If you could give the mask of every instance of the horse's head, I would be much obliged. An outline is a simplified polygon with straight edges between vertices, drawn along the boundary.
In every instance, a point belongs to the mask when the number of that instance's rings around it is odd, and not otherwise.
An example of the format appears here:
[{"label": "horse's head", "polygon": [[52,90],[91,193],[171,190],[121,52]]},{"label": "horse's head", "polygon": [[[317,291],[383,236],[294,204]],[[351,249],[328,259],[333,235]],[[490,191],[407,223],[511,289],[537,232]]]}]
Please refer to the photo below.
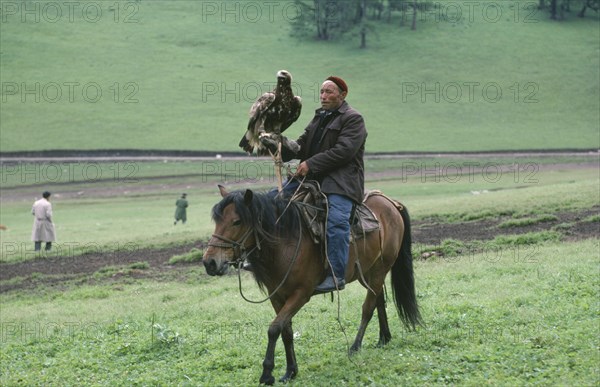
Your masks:
[{"label": "horse's head", "polygon": [[247,189],[244,193],[240,192],[228,193],[224,187],[219,185],[219,189],[223,199],[213,207],[212,213],[212,217],[215,222],[215,229],[208,243],[208,248],[204,251],[203,263],[209,275],[222,275],[226,273],[229,265],[238,263],[244,259],[244,255],[251,249],[255,242],[255,237],[250,219],[252,215],[249,210],[253,197],[253,192]]}]

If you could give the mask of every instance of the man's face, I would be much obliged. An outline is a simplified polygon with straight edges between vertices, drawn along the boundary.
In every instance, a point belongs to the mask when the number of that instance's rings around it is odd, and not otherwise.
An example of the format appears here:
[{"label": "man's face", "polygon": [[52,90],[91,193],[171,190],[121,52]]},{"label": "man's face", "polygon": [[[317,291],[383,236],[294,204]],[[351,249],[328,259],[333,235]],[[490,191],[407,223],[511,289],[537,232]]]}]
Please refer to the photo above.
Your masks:
[{"label": "man's face", "polygon": [[338,108],[343,102],[346,96],[346,92],[341,92],[337,85],[333,82],[328,80],[322,84],[320,92],[320,99],[322,108],[326,110],[334,110]]}]

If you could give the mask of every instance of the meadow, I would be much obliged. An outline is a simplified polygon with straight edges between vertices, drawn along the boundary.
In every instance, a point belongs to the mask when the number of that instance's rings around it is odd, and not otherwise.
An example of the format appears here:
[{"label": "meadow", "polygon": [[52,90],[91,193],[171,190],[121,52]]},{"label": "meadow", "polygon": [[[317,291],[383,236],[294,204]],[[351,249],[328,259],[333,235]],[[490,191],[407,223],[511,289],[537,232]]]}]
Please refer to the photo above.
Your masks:
[{"label": "meadow", "polygon": [[416,32],[396,14],[389,24],[379,22],[368,38],[368,48],[360,51],[355,34],[333,43],[290,37],[290,23],[295,17],[289,1],[138,1],[104,2],[85,0],[72,9],[59,2],[4,1],[0,32],[2,79],[2,124],[0,151],[5,152],[56,149],[165,149],[170,150],[237,151],[237,144],[245,129],[248,111],[255,98],[273,87],[278,69],[287,69],[294,75],[294,91],[304,99],[304,111],[298,122],[288,130],[291,138],[299,135],[317,107],[321,80],[333,73],[345,78],[350,86],[348,101],[366,117],[371,152],[422,151],[466,151],[538,149],[597,149],[600,115],[598,14],[590,11],[584,20],[572,15],[561,23],[550,21],[546,12],[535,10],[536,1],[479,1],[475,3],[444,0],[435,2],[439,7],[420,16]]},{"label": "meadow", "polygon": [[[600,377],[597,328],[598,318],[598,239],[575,243],[553,243],[507,255],[495,262],[480,253],[456,257],[452,260],[418,261],[415,265],[419,303],[427,325],[414,332],[405,332],[393,310],[388,310],[393,341],[384,348],[376,348],[377,335],[376,322],[370,325],[362,351],[351,359],[345,353],[358,325],[364,291],[357,283],[346,288],[333,303],[326,297],[316,297],[296,316],[294,328],[300,372],[293,385],[316,386],[335,384],[388,386],[401,385],[525,385],[596,385]],[[2,295],[2,341],[0,381],[4,385],[209,385],[224,386],[257,384],[266,342],[266,330],[273,314],[269,304],[251,305],[239,297],[236,277],[209,278],[200,267],[191,268],[187,281],[161,280],[106,281],[65,290],[48,288],[26,293],[16,292]],[[244,294],[254,299],[261,298],[251,278],[246,273],[243,278]],[[284,353],[280,342],[276,352],[276,375],[283,375]]]},{"label": "meadow", "polygon": [[[356,333],[364,291],[357,283],[347,287],[332,304],[328,297],[316,297],[296,316],[294,328],[300,372],[293,385],[312,386],[335,384],[388,386],[395,385],[493,384],[595,385],[600,377],[597,326],[599,314],[598,238],[575,241],[554,238],[504,244],[492,255],[488,252],[469,251],[415,262],[418,298],[426,324],[412,333],[405,330],[391,307],[387,308],[394,340],[384,348],[375,348],[378,332],[374,321],[368,329],[363,350],[351,359],[346,356],[347,347]],[[218,278],[208,277],[200,264],[184,266],[177,274],[139,276],[149,269],[142,256],[139,262],[126,267],[102,268],[82,282],[66,281],[2,293],[0,384],[9,385],[252,385],[257,383],[266,344],[266,330],[273,314],[270,304],[251,305],[240,298],[236,274]],[[535,216],[567,210],[585,210],[599,205],[597,158],[556,157],[520,160],[520,170],[510,161],[492,163],[494,170],[472,169],[471,173],[453,175],[457,165],[484,163],[476,159],[433,159],[368,160],[374,174],[366,183],[404,201],[416,221],[426,219],[442,224],[489,218]],[[63,240],[98,245],[108,254],[117,243],[152,247],[204,239],[212,232],[209,209],[219,198],[214,184],[225,183],[231,188],[268,188],[271,182],[225,179],[219,173],[203,176],[201,162],[179,162],[166,169],[162,163],[141,163],[131,195],[114,196],[114,190],[122,190],[132,183],[79,181],[57,183],[55,188],[65,196],[55,198],[56,223]],[[0,221],[13,225],[3,236],[3,245],[28,245],[30,200],[20,199],[13,192],[36,192],[48,182],[22,184],[12,175],[12,189],[5,189]],[[191,201],[188,226],[171,226],[172,208],[181,186],[185,186]],[[250,275],[242,274],[243,293],[252,299],[263,298]],[[29,251],[3,251],[5,263],[37,258]],[[282,376],[285,361],[281,342],[276,351],[276,376]],[[35,275],[11,281],[37,281],[42,275]],[[84,189],[84,199],[70,195]],[[108,162],[101,170],[112,171],[115,167]],[[499,179],[496,170],[504,171]]]},{"label": "meadow", "polygon": [[[492,250],[484,250],[467,236],[429,247],[418,241],[413,247],[417,294],[425,325],[412,332],[405,331],[391,306],[387,308],[393,340],[384,348],[375,348],[378,336],[376,320],[371,322],[361,352],[349,359],[346,351],[356,332],[365,291],[354,283],[334,298],[315,296],[293,320],[300,375],[290,385],[412,386],[433,385],[598,385],[600,381],[598,323],[600,317],[599,234],[579,240],[568,234],[576,220],[524,235],[511,234],[519,226],[556,218],[565,211],[588,216],[576,221],[599,226],[600,46],[597,12],[555,23],[531,1],[436,1],[440,8],[421,17],[414,32],[396,16],[369,33],[367,50],[359,50],[356,35],[340,42],[303,41],[290,36],[290,2],[157,0],[52,2],[0,1],[1,128],[0,133],[0,223],[9,229],[1,231],[0,270],[16,264],[31,265],[31,273],[0,281],[21,287],[0,293],[0,386],[35,385],[157,385],[222,386],[257,385],[267,339],[266,329],[274,316],[270,303],[254,305],[241,300],[236,273],[219,278],[209,277],[198,262],[152,267],[144,253],[174,246],[201,246],[214,231],[209,212],[219,198],[217,183],[232,189],[266,190],[276,185],[271,160],[252,157],[194,159],[14,162],[5,157],[8,153],[50,150],[186,150],[232,153],[244,131],[248,109],[258,94],[271,89],[276,71],[285,68],[294,75],[293,89],[304,98],[304,113],[288,134],[297,137],[317,106],[320,80],[334,73],[348,80],[349,102],[364,115],[369,129],[366,189],[379,189],[407,205],[414,223],[436,228],[502,220],[502,236],[491,241]],[[45,190],[51,190],[58,239],[51,253],[34,254],[31,240],[31,203]],[[138,262],[106,267],[78,276],[35,273],[36,263],[77,264],[90,250],[106,256],[123,249],[141,253]],[[593,150],[588,154],[502,156],[498,153],[385,157],[384,152],[459,152],[532,150]],[[174,203],[183,191],[189,195],[188,224],[173,226]],[[263,298],[249,272],[241,275],[244,294],[253,299]],[[283,376],[285,359],[281,342],[277,343],[275,377]],[[419,253],[433,249],[447,253],[425,259]],[[164,262],[182,259],[165,255]]]},{"label": "meadow", "polygon": [[[93,162],[30,164],[2,164],[3,199],[0,203],[0,223],[9,227],[2,235],[1,262],[11,262],[36,258],[30,242],[32,202],[46,189],[51,191],[57,235],[56,254],[77,254],[91,249],[109,251],[129,246],[161,246],[207,238],[212,232],[210,209],[220,199],[216,184],[222,184],[231,189],[267,190],[276,185],[271,161],[267,158],[255,158],[250,160],[165,162]],[[513,212],[515,216],[553,211],[590,208],[598,203],[598,169],[593,167],[598,157],[553,156],[502,159],[434,158],[367,159],[367,175],[366,189],[379,189],[406,204],[416,220],[435,216],[438,221],[453,222],[466,219],[490,218]],[[185,191],[189,197],[188,222],[184,227],[173,227],[174,201]]]}]

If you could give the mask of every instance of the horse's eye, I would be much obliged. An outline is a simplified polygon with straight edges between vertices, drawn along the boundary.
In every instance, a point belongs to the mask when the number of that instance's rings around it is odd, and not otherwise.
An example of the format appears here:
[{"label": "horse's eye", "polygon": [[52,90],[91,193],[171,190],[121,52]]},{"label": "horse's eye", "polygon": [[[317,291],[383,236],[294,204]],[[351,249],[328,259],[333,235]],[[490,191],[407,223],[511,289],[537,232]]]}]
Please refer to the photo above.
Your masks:
[{"label": "horse's eye", "polygon": [[238,226],[241,225],[241,220],[239,219],[235,220],[234,219],[233,224],[234,226]]}]

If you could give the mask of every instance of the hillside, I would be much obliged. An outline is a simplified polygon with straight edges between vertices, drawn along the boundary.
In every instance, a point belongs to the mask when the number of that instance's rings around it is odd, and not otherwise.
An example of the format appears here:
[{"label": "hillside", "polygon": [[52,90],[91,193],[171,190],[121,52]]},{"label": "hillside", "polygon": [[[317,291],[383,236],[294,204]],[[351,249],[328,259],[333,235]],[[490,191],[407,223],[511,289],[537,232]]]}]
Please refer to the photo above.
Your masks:
[{"label": "hillside", "polygon": [[293,74],[295,91],[304,98],[304,111],[298,122],[288,130],[291,138],[300,134],[318,103],[318,90],[322,79],[334,73],[346,79],[350,87],[348,101],[365,116],[369,133],[368,152],[418,151],[474,151],[536,149],[599,148],[600,118],[600,39],[597,15],[591,12],[582,20],[573,16],[560,23],[549,21],[547,15],[531,7],[533,2],[477,2],[481,7],[455,2],[438,2],[442,8],[420,16],[417,31],[411,31],[407,22],[402,28],[397,14],[390,24],[375,23],[375,32],[369,34],[367,49],[359,50],[356,36],[344,42],[301,41],[290,36],[291,2],[237,2],[161,1],[81,1],[75,6],[60,2],[3,2],[3,19],[0,25],[0,60],[2,84],[0,152],[58,149],[141,149],[234,151],[247,123],[247,111],[255,98],[272,87],[277,70],[285,68]]}]

